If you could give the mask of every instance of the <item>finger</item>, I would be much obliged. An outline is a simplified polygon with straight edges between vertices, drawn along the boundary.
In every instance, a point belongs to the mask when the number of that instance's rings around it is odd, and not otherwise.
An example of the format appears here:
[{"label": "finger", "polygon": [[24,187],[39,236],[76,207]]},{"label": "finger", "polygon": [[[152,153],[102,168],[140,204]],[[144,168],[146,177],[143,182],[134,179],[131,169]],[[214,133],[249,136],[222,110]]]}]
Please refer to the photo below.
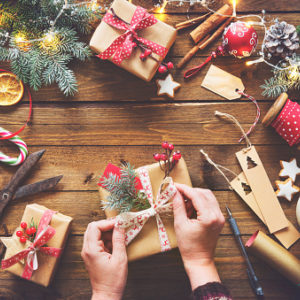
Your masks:
[{"label": "finger", "polygon": [[125,238],[125,229],[123,228],[115,227],[113,231],[112,242],[112,255],[116,257],[121,257],[125,256],[127,257],[126,251]]},{"label": "finger", "polygon": [[188,219],[185,205],[184,200],[181,194],[177,191],[177,192],[174,197],[173,202],[173,208],[174,218],[174,222],[178,223],[182,223],[187,221],[187,219]]},{"label": "finger", "polygon": [[186,197],[191,200],[192,203],[197,212],[199,212],[203,211],[205,207],[204,206],[201,200],[202,200],[198,193],[193,188],[183,184],[174,183],[178,191],[184,195]]},{"label": "finger", "polygon": [[101,238],[101,231],[106,231],[111,230],[114,226],[115,221],[113,220],[100,220],[102,221],[93,222],[89,224],[85,234],[85,241],[87,246],[91,251],[97,244],[97,243]]}]

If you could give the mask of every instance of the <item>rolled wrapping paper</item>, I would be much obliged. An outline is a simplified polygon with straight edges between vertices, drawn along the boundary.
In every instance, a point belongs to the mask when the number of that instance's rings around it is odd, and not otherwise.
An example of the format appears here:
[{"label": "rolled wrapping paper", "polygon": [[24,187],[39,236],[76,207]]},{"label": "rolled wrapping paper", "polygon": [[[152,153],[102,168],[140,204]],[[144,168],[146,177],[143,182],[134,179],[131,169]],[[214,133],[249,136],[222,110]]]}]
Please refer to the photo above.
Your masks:
[{"label": "rolled wrapping paper", "polygon": [[256,255],[266,262],[272,267],[294,283],[300,287],[300,260],[269,237],[264,233],[260,231],[256,231],[247,242],[245,246],[250,249],[251,253]]}]

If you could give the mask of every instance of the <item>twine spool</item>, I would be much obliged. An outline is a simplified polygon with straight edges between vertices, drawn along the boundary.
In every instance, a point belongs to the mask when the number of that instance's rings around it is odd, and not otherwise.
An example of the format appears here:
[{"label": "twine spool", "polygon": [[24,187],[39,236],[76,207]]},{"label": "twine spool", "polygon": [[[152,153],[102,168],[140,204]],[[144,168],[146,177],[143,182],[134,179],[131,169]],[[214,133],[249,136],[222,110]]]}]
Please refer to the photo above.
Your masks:
[{"label": "twine spool", "polygon": [[[298,145],[300,142],[300,106],[298,103],[291,101],[286,93],[282,93],[277,99],[271,107],[263,119],[262,123],[265,127],[272,126],[281,137],[291,146]],[[298,150],[300,150],[300,146],[298,146]]]}]

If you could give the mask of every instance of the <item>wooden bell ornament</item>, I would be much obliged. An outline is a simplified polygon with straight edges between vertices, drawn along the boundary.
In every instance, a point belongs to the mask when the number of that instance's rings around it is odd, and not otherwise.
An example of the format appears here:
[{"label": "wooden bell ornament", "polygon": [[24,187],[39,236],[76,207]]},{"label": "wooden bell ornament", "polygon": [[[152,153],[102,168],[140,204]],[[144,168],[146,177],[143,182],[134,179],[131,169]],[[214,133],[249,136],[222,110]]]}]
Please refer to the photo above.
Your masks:
[{"label": "wooden bell ornament", "polygon": [[[286,93],[282,93],[276,100],[262,120],[262,124],[266,127],[270,126],[272,123],[277,117],[281,112],[285,105],[288,99],[288,94]],[[296,147],[298,148],[296,149],[300,150],[300,145]]]}]

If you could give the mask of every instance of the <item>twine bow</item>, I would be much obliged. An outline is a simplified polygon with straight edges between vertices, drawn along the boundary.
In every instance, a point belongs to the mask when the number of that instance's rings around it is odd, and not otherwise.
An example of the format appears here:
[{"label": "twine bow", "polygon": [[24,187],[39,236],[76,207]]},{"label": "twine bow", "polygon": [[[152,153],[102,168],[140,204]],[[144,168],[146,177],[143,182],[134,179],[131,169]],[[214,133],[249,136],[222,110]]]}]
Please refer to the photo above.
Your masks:
[{"label": "twine bow", "polygon": [[26,249],[5,260],[2,260],[2,269],[6,269],[10,267],[20,261],[26,258],[26,260],[23,272],[22,277],[29,280],[31,278],[33,271],[38,270],[38,263],[37,252],[39,251],[43,253],[54,257],[58,257],[61,253],[61,249],[53,247],[41,247],[44,245],[54,236],[56,232],[54,228],[49,225],[53,215],[57,212],[50,210],[46,210],[43,215],[40,221],[34,242]]},{"label": "twine bow", "polygon": [[111,26],[121,30],[125,30],[125,32],[115,39],[112,43],[107,49],[97,56],[102,59],[108,59],[113,56],[112,60],[115,64],[120,65],[123,60],[129,58],[134,48],[135,48],[138,42],[146,46],[159,56],[164,57],[167,52],[166,48],[154,42],[148,40],[144,38],[138,36],[137,31],[141,30],[156,24],[158,20],[152,15],[147,12],[147,10],[141,7],[137,6],[133,16],[130,23],[128,23],[116,15],[113,9],[110,10],[113,13],[107,12],[102,20]]},{"label": "twine bow", "polygon": [[170,250],[171,248],[170,244],[165,227],[161,219],[160,214],[171,213],[172,211],[172,203],[168,201],[172,199],[176,192],[176,188],[173,182],[171,176],[166,178],[161,185],[157,198],[155,202],[153,200],[153,196],[151,183],[148,171],[146,168],[139,168],[137,171],[145,193],[151,206],[151,207],[145,210],[137,212],[128,212],[120,214],[116,218],[116,227],[127,228],[125,238],[125,242],[127,246],[137,235],[142,229],[145,224],[149,219],[151,217],[155,216],[157,224],[158,229],[158,233],[162,252]]}]

